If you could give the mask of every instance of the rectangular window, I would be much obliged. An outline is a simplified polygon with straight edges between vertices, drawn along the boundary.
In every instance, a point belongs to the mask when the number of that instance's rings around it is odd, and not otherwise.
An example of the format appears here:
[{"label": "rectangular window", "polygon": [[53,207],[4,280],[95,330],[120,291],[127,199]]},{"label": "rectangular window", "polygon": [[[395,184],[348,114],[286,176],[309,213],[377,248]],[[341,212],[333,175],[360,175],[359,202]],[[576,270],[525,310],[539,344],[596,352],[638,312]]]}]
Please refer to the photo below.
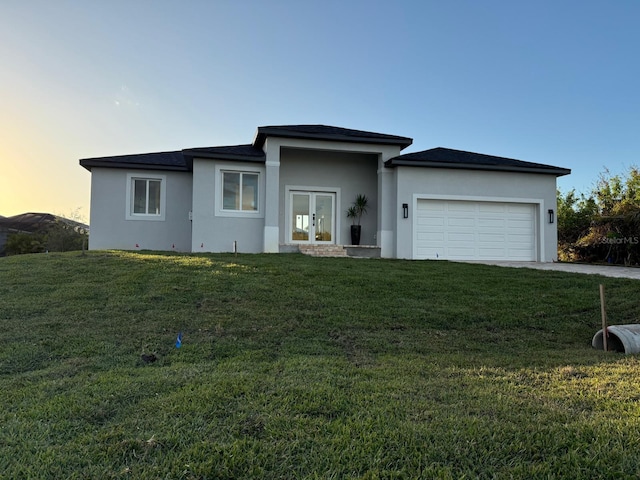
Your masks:
[{"label": "rectangular window", "polygon": [[134,178],[132,183],[133,193],[133,214],[148,215],[160,215],[161,180],[155,179],[144,179]]},{"label": "rectangular window", "polygon": [[164,175],[132,173],[127,173],[126,204],[125,219],[130,220],[161,221],[165,221],[167,177]]},{"label": "rectangular window", "polygon": [[258,173],[240,172],[232,172],[226,171],[221,173],[223,174],[223,210],[257,212],[258,210]]}]

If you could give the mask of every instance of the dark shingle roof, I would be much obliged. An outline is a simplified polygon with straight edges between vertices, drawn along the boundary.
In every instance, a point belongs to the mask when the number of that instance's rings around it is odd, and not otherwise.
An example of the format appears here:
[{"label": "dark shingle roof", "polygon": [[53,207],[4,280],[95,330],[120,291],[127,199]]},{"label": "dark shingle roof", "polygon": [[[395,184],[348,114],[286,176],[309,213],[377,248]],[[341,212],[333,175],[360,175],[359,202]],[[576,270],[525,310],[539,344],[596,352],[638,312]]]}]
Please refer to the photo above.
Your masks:
[{"label": "dark shingle roof", "polygon": [[88,231],[89,226],[85,224],[47,213],[35,213],[31,212],[17,215],[6,218],[4,217],[0,217],[0,228],[5,228],[11,230],[26,232],[35,232],[57,222],[62,222],[76,229],[81,228]]},{"label": "dark shingle roof", "polygon": [[164,152],[126,155],[106,157],[90,158],[80,160],[80,165],[89,170],[93,167],[132,168],[137,168],[163,170],[188,171],[192,169],[188,159],[184,156],[181,151],[174,151],[172,152]]},{"label": "dark shingle roof", "polygon": [[271,126],[259,127],[253,144],[229,146],[191,148],[177,151],[90,158],[80,159],[80,165],[90,171],[94,167],[125,168],[134,168],[158,170],[191,171],[194,157],[254,162],[265,162],[265,153],[261,150],[267,136],[307,139],[397,145],[404,148],[412,144],[411,138],[322,125],[291,125],[289,126]]},{"label": "dark shingle roof", "polygon": [[253,145],[248,144],[245,145],[213,147],[193,148],[183,150],[183,154],[193,157],[238,160],[257,162],[265,162],[265,154],[262,149],[254,147]]},{"label": "dark shingle roof", "polygon": [[307,139],[379,144],[398,145],[403,149],[411,145],[413,140],[411,138],[385,134],[343,128],[339,127],[320,125],[287,125],[283,126],[266,126],[258,127],[257,133],[253,143],[255,147],[262,147],[265,141],[268,136]]},{"label": "dark shingle roof", "polygon": [[552,174],[558,176],[570,174],[571,170],[563,168],[513,159],[482,154],[439,147],[433,149],[401,155],[390,159],[385,162],[385,166],[389,167],[404,166],[419,167],[464,169],[518,172]]},{"label": "dark shingle roof", "polygon": [[185,149],[181,151],[150,153],[81,159],[79,164],[90,171],[92,167],[127,168],[136,168],[158,170],[191,171],[194,157],[236,160],[258,162],[265,162],[265,155],[262,150],[251,145],[239,145],[235,146],[207,147]]}]

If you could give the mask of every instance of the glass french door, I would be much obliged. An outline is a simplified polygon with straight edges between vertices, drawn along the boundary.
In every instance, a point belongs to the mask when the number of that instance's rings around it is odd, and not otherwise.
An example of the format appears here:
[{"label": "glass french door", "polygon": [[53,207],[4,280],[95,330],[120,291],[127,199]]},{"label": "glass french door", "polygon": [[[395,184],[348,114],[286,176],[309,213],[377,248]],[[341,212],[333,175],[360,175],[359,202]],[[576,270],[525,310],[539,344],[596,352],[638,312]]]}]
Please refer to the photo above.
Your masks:
[{"label": "glass french door", "polygon": [[325,192],[297,192],[291,192],[290,204],[291,218],[290,240],[294,243],[335,243],[335,193]]}]

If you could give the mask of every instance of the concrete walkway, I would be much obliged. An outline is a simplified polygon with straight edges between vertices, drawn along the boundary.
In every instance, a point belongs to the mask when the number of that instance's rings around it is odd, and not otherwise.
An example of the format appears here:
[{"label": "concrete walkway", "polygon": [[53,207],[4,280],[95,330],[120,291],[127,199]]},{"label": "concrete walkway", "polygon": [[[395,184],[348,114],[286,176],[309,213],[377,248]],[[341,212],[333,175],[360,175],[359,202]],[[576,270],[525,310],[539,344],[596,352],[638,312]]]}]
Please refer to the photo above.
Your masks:
[{"label": "concrete walkway", "polygon": [[527,262],[495,261],[470,261],[464,263],[471,263],[492,265],[515,268],[529,268],[543,270],[561,271],[566,272],[597,275],[610,277],[636,279],[640,281],[640,268],[633,267],[594,265],[563,263],[549,263]]}]

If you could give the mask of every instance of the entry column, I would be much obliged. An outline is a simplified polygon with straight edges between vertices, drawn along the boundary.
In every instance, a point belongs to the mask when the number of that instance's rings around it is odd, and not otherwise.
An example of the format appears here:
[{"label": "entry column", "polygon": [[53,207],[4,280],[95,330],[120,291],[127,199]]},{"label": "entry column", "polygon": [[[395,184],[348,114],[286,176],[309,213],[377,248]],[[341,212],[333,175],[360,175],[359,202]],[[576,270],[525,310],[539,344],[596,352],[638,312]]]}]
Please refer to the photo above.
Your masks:
[{"label": "entry column", "polygon": [[264,148],[266,157],[265,166],[266,177],[265,180],[265,209],[264,242],[263,251],[266,253],[279,253],[279,179],[280,157],[280,145],[277,139],[269,138],[265,140]]},{"label": "entry column", "polygon": [[384,147],[381,152],[378,159],[378,168],[377,172],[378,180],[378,221],[377,244],[381,249],[381,257],[386,258],[394,258],[396,255],[396,238],[397,218],[396,179],[394,169],[386,168],[383,162],[400,154],[400,147]]}]

